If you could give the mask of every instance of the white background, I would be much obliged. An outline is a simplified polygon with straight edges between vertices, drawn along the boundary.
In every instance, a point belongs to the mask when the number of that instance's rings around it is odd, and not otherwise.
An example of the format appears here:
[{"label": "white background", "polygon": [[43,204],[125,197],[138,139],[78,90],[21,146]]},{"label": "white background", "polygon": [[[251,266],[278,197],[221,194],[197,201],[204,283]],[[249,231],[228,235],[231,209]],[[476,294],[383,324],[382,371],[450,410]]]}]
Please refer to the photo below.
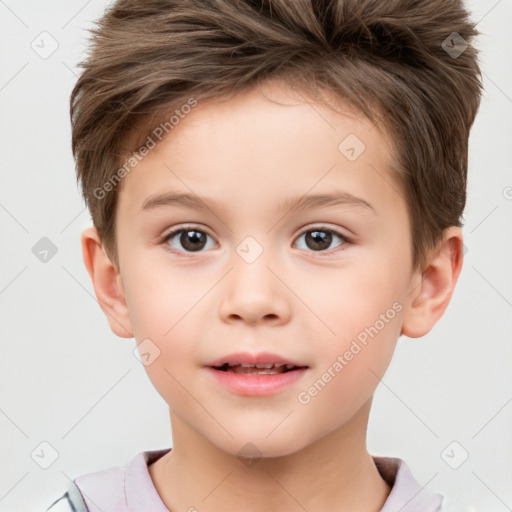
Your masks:
[{"label": "white background", "polygon": [[[91,221],[77,189],[70,147],[69,95],[77,77],[77,63],[82,60],[87,28],[103,13],[106,1],[0,1],[0,173],[0,218],[2,230],[0,277],[1,352],[0,363],[0,427],[1,431],[0,510],[14,512],[43,510],[64,491],[71,477],[123,464],[139,451],[169,447],[172,443],[167,408],[134,355],[135,341],[118,338],[112,333],[98,305],[81,257],[79,235]],[[371,454],[404,458],[420,484],[446,495],[446,511],[503,512],[512,508],[512,223],[512,133],[511,0],[476,0],[466,3],[483,34],[476,45],[480,50],[485,92],[470,138],[469,187],[464,231],[468,250],[460,280],[446,315],[428,336],[418,340],[400,338],[393,362],[376,393],[367,437]],[[58,452],[58,459],[47,469],[42,469],[30,456],[45,441]],[[55,52],[44,60],[30,46],[46,30],[59,45]],[[31,248],[44,236],[56,245],[58,252],[45,264],[35,257]],[[466,450],[470,457],[457,469],[452,469],[440,455],[452,441],[459,443],[450,454],[454,461]]]}]

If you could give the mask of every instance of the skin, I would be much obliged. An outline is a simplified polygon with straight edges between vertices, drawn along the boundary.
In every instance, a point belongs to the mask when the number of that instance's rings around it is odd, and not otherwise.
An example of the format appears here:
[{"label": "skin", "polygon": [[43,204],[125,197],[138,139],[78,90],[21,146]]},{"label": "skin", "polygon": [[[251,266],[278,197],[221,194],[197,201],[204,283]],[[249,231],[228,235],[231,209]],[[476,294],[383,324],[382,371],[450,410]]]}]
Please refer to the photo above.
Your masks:
[{"label": "skin", "polygon": [[[169,405],[174,449],[148,468],[159,495],[170,510],[231,511],[303,510],[380,511],[390,491],[366,449],[366,432],[372,396],[391,359],[399,335],[419,337],[428,333],[447,308],[462,265],[462,231],[450,227],[421,270],[413,268],[409,219],[402,191],[389,169],[392,147],[388,138],[367,119],[348,109],[338,113],[275,81],[218,102],[199,103],[123,180],[117,211],[118,266],[110,261],[94,228],[85,229],[82,236],[84,260],[100,304],[117,336],[151,341],[161,354],[145,368],[154,386]],[[237,395],[218,384],[204,367],[207,362],[237,351],[278,353],[310,367],[301,379],[272,396],[252,397]],[[392,319],[307,403],[300,403],[297,395],[310,387],[349,347],[357,336],[396,304],[400,304]],[[293,211],[280,205],[286,199],[336,191],[348,193],[367,202],[371,207],[348,203]],[[200,196],[209,208],[193,209],[173,204],[144,211],[140,208],[150,196],[171,191]],[[206,246],[195,252],[180,244],[180,234],[166,242],[162,240],[171,230],[190,225],[208,236]],[[355,134],[367,147],[355,161],[349,161],[337,148],[347,134]],[[235,251],[247,235],[253,237],[264,251],[250,265]],[[332,228],[351,241],[335,236],[318,251],[305,236],[322,227]],[[237,453],[250,441],[262,456],[248,466]]]}]

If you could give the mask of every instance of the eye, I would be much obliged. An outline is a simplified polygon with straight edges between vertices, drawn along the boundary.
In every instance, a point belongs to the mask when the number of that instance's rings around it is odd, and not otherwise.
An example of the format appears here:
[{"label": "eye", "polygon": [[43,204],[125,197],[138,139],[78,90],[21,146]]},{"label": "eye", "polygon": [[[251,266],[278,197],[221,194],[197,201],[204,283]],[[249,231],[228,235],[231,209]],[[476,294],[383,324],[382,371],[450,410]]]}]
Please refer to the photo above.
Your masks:
[{"label": "eye", "polygon": [[[187,253],[200,252],[204,249],[210,249],[216,245],[213,242],[208,245],[210,236],[204,231],[192,226],[178,228],[172,231],[165,236],[162,242],[169,250],[175,253]],[[298,247],[302,249],[306,248],[314,252],[323,252],[328,254],[333,251],[331,246],[337,237],[340,242],[334,246],[334,249],[352,241],[349,238],[333,229],[325,227],[319,227],[305,231],[296,239],[299,240],[304,237],[306,247]]]},{"label": "eye", "polygon": [[[315,252],[325,252],[330,253],[332,250],[325,251],[333,244],[333,239],[337,238],[341,241],[333,248],[339,247],[352,241],[349,238],[330,228],[324,227],[317,227],[319,228],[310,229],[302,233],[297,240],[300,240],[303,236],[306,247]],[[303,246],[298,248],[304,248]]]},{"label": "eye", "polygon": [[[170,246],[172,251],[180,253],[183,252],[199,252],[206,247],[208,249],[208,238],[212,238],[207,233],[194,227],[183,227],[172,231],[163,238],[162,243]],[[184,251],[178,247],[179,244],[184,249]]]}]

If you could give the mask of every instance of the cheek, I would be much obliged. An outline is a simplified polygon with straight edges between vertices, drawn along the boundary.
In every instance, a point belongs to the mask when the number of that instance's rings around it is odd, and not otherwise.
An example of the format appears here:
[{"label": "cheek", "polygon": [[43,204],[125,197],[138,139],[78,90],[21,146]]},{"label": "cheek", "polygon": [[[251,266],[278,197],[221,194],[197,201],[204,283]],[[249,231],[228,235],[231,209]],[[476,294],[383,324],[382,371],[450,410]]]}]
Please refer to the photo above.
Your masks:
[{"label": "cheek", "polygon": [[171,337],[178,326],[183,323],[187,323],[187,315],[198,306],[208,286],[208,279],[202,280],[195,277],[186,269],[173,268],[169,265],[164,265],[149,261],[144,262],[142,258],[135,262],[131,269],[127,265],[128,285],[126,289],[127,302],[136,340],[148,337],[153,337],[157,340],[161,339],[165,344],[167,339]]},{"label": "cheek", "polygon": [[303,390],[303,400],[298,396],[298,402],[307,405],[316,403],[318,407],[327,407],[332,413],[336,411],[349,417],[369,398],[377,386],[390,361],[401,330],[403,302],[399,277],[390,271],[376,268],[372,272],[366,267],[346,273],[340,273],[339,278],[331,279],[319,294],[319,289],[309,297],[311,310],[318,311],[325,326],[321,325],[322,335],[317,337],[314,343],[317,363],[314,374],[309,383],[312,387]]},{"label": "cheek", "polygon": [[318,275],[302,288],[296,287],[297,293],[303,300],[305,304],[318,320],[317,332],[323,334],[318,338],[333,348],[341,349],[348,343],[375,323],[379,331],[383,330],[382,319],[386,327],[384,336],[397,331],[396,327],[400,322],[404,290],[403,276],[388,266],[379,266],[374,262],[360,263],[349,268],[331,271],[324,276]]},{"label": "cheek", "polygon": [[147,302],[140,306],[139,312],[140,314],[135,333],[141,358],[144,362],[143,352],[149,352],[149,360],[145,365],[145,370],[155,388],[165,401],[178,409],[190,402],[190,397],[185,390],[190,387],[191,379],[191,374],[197,372],[202,364],[198,356],[199,352],[199,336],[194,330],[194,326],[187,322],[182,311],[183,304],[175,314],[171,314],[167,308],[150,308]]},{"label": "cheek", "polygon": [[175,271],[171,273],[165,269],[137,264],[136,271],[131,273],[125,290],[129,312],[135,338],[142,358],[142,353],[150,353],[151,363],[144,366],[155,387],[165,400],[169,402],[171,396],[175,396],[185,367],[190,369],[191,365],[200,364],[198,357],[198,343],[201,324],[193,320],[207,314],[203,309],[204,305],[201,299],[205,292],[204,286],[200,286],[193,280],[187,278]]},{"label": "cheek", "polygon": [[386,323],[382,319],[362,329],[351,329],[358,334],[352,337],[344,334],[337,337],[335,343],[330,342],[329,347],[323,347],[323,353],[310,379],[300,391],[296,398],[303,414],[321,419],[322,431],[328,432],[349,421],[371,397],[390,363],[399,333],[398,314]]}]

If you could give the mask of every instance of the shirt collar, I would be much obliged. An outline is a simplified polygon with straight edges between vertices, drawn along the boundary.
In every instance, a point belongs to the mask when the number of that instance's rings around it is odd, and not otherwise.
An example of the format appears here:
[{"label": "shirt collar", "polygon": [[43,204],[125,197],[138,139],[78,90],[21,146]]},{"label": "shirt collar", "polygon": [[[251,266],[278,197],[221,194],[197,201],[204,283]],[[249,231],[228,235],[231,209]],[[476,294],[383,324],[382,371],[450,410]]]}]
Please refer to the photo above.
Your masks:
[{"label": "shirt collar", "polygon": [[428,490],[423,487],[416,481],[404,460],[398,458],[384,457],[375,457],[374,455],[373,459],[379,472],[383,478],[391,486],[391,491],[383,507],[380,512],[435,512],[440,511],[444,500],[443,496]]},{"label": "shirt collar", "polygon": [[[380,512],[439,512],[443,503],[443,496],[423,488],[414,478],[408,466],[401,458],[375,457],[372,457],[378,470],[383,478],[391,486],[391,491],[383,507]],[[138,454],[131,460],[126,469],[125,480],[125,489],[128,508],[130,512],[169,512],[158,494],[149,474],[148,466],[171,450],[169,449],[146,451]]]}]

